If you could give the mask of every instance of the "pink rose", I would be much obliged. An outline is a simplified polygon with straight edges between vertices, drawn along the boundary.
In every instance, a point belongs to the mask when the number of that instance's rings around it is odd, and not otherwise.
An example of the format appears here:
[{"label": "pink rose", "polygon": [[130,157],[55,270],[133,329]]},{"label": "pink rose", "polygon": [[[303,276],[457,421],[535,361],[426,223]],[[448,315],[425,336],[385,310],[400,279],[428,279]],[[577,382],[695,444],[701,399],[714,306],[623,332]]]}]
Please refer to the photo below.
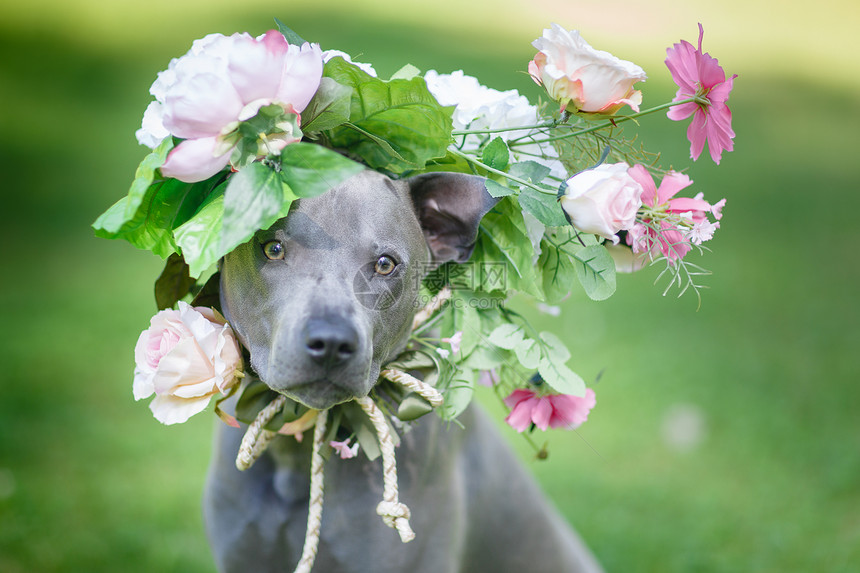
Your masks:
[{"label": "pink rose", "polygon": [[595,234],[618,243],[617,233],[622,230],[628,230],[634,225],[637,212],[642,203],[641,198],[643,191],[642,185],[630,176],[628,164],[622,163],[602,164],[597,167],[580,172],[567,180],[567,188],[560,200],[561,205],[575,227],[584,232]]},{"label": "pink rose", "polygon": [[542,37],[534,41],[532,45],[540,51],[529,64],[528,69],[535,82],[544,86],[550,97],[561,105],[561,110],[613,114],[624,105],[629,105],[637,113],[642,99],[641,92],[633,89],[633,84],[647,78],[644,70],[635,64],[620,59],[607,52],[593,49],[581,36],[578,31],[568,31],[554,23],[551,29],[545,29]]},{"label": "pink rose", "polygon": [[509,425],[521,433],[534,424],[540,429],[557,428],[575,429],[587,420],[589,412],[596,404],[596,397],[594,391],[588,387],[584,397],[562,394],[552,394],[540,395],[533,390],[520,388],[511,393],[503,402],[512,410],[505,420]]},{"label": "pink rose", "polygon": [[181,423],[205,409],[211,397],[218,393],[224,394],[241,376],[242,354],[233,332],[222,316],[211,309],[200,307],[194,308],[180,300],[178,310],[163,310],[152,318],[148,329],[142,332],[135,347],[135,367],[133,393],[136,400],[144,399],[155,393],[150,409],[158,420],[165,424]]},{"label": "pink rose", "polygon": [[185,139],[171,151],[162,169],[163,174],[189,183],[206,179],[227,166],[238,140],[238,123],[252,119],[262,107],[274,104],[282,107],[283,115],[274,132],[266,135],[265,142],[272,141],[270,148],[263,147],[262,153],[279,151],[287,144],[302,139],[295,116],[304,110],[319,87],[323,68],[322,54],[317,44],[290,45],[279,31],[271,30],[257,39],[247,34],[222,35],[212,34],[194,42],[190,51],[181,57],[171,61],[167,70],[161,72],[149,91],[157,98],[147,109],[142,127],[137,134],[139,142],[153,147],[168,134]]}]

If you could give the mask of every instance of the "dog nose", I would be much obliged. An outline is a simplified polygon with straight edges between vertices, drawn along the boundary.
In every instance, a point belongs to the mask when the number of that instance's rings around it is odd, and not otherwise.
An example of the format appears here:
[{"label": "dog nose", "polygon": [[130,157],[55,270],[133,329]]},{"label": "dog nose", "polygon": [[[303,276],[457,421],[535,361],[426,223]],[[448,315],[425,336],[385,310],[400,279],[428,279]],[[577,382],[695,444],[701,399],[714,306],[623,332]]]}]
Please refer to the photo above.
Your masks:
[{"label": "dog nose", "polygon": [[358,335],[355,329],[347,322],[328,319],[310,319],[304,330],[304,336],[305,350],[310,358],[316,363],[328,369],[335,367],[349,360],[356,352],[358,345]]}]

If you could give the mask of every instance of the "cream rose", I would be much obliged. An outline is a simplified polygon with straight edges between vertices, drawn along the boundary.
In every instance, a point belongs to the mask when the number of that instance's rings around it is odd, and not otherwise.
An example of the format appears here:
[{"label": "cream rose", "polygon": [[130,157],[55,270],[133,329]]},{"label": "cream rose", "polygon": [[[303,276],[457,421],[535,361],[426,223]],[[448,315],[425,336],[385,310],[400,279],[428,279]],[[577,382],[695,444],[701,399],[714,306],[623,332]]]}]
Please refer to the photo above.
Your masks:
[{"label": "cream rose", "polygon": [[566,182],[567,187],[559,202],[575,227],[584,232],[591,233],[613,241],[616,245],[619,240],[616,233],[633,227],[638,209],[642,206],[641,196],[644,188],[628,173],[630,168],[625,162],[602,165],[576,174]]},{"label": "cream rose", "polygon": [[622,60],[605,51],[595,50],[580,35],[578,31],[569,31],[554,23],[551,29],[545,29],[542,37],[534,41],[532,45],[540,51],[528,65],[529,73],[538,84],[543,85],[552,99],[560,103],[562,110],[609,114],[613,114],[624,105],[628,105],[637,113],[642,99],[641,92],[633,89],[633,84],[647,78],[643,69],[628,61]]},{"label": "cream rose", "polygon": [[211,309],[200,307],[194,308],[180,300],[178,310],[162,310],[151,319],[150,327],[141,333],[135,348],[135,367],[133,393],[136,400],[147,398],[154,393],[155,397],[149,405],[156,419],[165,424],[181,423],[205,409],[213,395],[226,392],[241,376],[242,357],[239,345],[231,328],[223,317]]}]

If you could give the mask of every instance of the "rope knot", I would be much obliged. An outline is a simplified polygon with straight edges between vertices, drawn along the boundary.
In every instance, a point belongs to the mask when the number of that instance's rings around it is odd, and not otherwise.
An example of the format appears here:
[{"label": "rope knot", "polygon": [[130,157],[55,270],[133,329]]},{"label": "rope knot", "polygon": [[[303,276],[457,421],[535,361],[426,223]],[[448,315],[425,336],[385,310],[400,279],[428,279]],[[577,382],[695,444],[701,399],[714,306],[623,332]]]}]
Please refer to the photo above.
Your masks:
[{"label": "rope knot", "polygon": [[414,539],[415,535],[408,522],[411,515],[409,508],[404,504],[399,502],[382,500],[377,506],[376,511],[382,518],[384,523],[390,527],[396,529],[400,535],[402,543],[406,543]]}]

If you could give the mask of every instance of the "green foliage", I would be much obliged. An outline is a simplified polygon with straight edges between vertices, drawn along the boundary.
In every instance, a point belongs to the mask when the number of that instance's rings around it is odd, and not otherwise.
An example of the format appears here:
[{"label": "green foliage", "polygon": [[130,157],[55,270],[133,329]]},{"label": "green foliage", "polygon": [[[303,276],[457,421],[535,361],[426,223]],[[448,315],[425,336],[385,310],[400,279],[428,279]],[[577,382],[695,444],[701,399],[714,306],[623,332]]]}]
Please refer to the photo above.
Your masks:
[{"label": "green foliage", "polygon": [[451,108],[442,107],[429,92],[423,78],[380,80],[369,75],[355,66],[338,57],[326,62],[324,76],[353,89],[349,123],[334,128],[327,132],[328,140],[333,147],[342,149],[359,158],[372,168],[397,174],[423,168],[428,161],[445,156],[451,139]]}]

